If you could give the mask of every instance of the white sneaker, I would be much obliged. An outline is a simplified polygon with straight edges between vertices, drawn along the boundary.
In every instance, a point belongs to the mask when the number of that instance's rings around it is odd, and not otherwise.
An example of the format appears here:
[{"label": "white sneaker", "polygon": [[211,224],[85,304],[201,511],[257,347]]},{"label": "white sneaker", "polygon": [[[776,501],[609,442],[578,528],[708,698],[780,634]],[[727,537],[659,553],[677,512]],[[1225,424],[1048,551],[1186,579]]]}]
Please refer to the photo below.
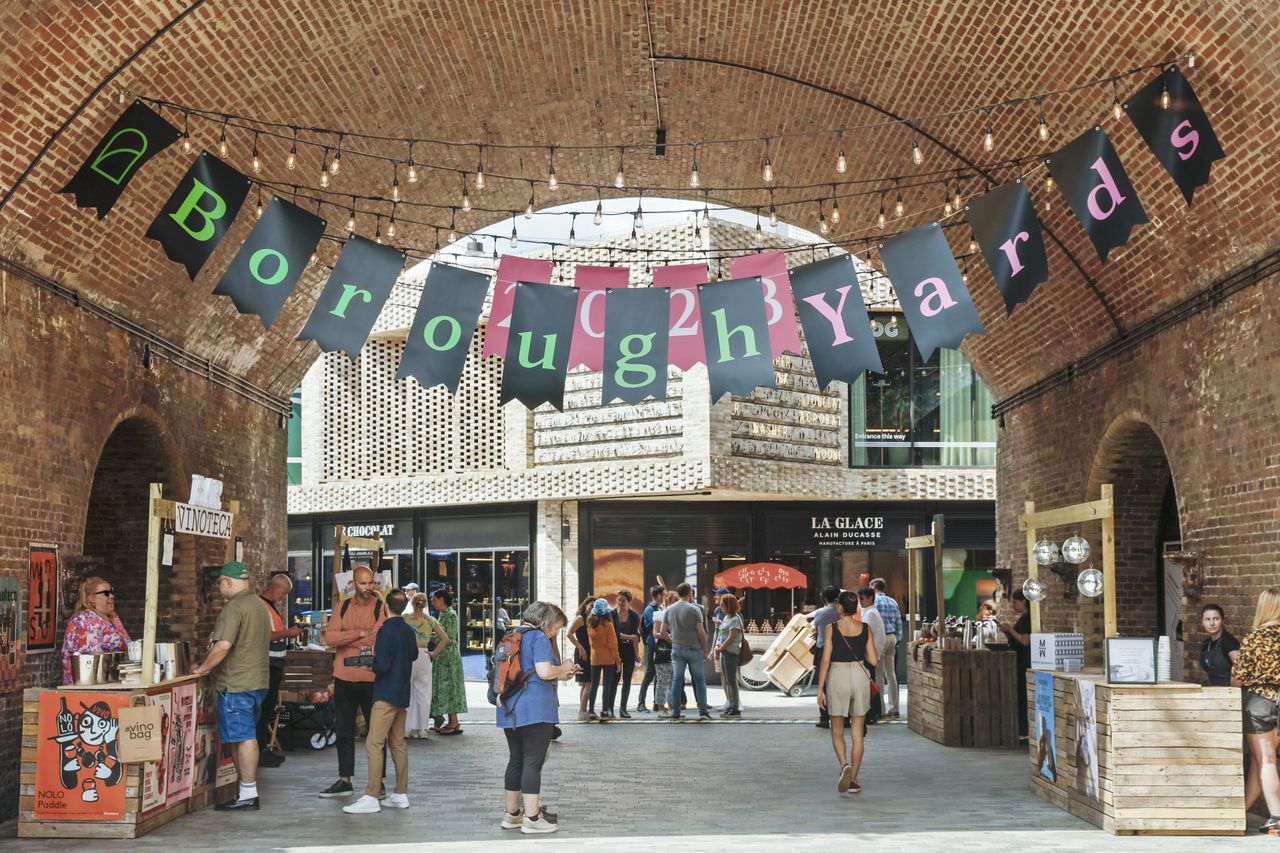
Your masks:
[{"label": "white sneaker", "polygon": [[409,808],[409,801],[406,794],[396,793],[390,793],[383,804],[388,807],[403,809]]},{"label": "white sneaker", "polygon": [[525,834],[538,834],[553,833],[558,831],[558,824],[547,821],[541,814],[535,819],[531,820],[526,816],[521,825],[521,832]]},{"label": "white sneaker", "polygon": [[377,813],[381,811],[381,805],[378,799],[366,794],[356,801],[343,807],[343,811],[350,814],[364,814]]},{"label": "white sneaker", "polygon": [[514,813],[508,813],[504,811],[503,819],[500,825],[502,829],[518,829],[522,827],[523,819],[523,812],[520,810]]}]

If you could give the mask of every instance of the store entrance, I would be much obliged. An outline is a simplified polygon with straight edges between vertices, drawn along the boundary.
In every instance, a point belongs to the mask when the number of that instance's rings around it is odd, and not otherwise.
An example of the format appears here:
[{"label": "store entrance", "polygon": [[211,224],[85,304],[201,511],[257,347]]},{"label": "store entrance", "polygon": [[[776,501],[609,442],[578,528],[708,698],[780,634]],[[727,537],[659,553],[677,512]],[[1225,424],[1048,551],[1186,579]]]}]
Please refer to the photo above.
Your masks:
[{"label": "store entrance", "polygon": [[524,608],[530,601],[530,581],[527,549],[473,550],[454,552],[429,552],[427,558],[427,586],[430,594],[448,584],[457,592],[455,607],[458,618],[464,677],[469,680],[484,680],[487,675],[487,664],[497,641],[508,627],[519,623]]}]

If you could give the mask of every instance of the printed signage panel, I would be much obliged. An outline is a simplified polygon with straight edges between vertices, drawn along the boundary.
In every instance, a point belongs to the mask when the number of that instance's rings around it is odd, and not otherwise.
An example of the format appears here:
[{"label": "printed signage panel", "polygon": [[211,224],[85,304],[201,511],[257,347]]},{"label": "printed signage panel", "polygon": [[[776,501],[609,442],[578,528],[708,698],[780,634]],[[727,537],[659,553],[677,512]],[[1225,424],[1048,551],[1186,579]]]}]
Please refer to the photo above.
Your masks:
[{"label": "printed signage panel", "polygon": [[175,532],[224,539],[231,539],[233,523],[232,513],[177,502],[175,506]]},{"label": "printed signage panel", "polygon": [[34,809],[36,820],[120,821],[125,815],[125,765],[118,758],[119,709],[128,703],[127,693],[56,692],[51,690],[40,695],[36,745],[37,752]]}]

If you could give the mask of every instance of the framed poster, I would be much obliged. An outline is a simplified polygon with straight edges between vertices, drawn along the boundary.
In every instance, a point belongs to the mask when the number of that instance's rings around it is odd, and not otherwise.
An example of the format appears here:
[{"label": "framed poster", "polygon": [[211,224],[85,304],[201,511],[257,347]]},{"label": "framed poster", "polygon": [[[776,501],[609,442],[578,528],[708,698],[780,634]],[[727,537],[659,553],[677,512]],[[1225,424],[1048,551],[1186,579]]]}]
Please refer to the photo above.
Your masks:
[{"label": "framed poster", "polygon": [[1095,801],[1100,801],[1100,791],[1097,746],[1097,735],[1095,683],[1090,680],[1080,678],[1075,680],[1076,740],[1075,766],[1076,770],[1075,786],[1079,792]]},{"label": "framed poster", "polygon": [[27,653],[50,651],[54,650],[58,605],[57,587],[58,581],[58,546],[31,544],[29,551],[28,599],[26,625]]},{"label": "framed poster", "polygon": [[1107,683],[1126,684],[1157,684],[1157,638],[1131,638],[1113,637],[1105,640]]},{"label": "framed poster", "polygon": [[213,783],[215,779],[218,750],[217,727],[212,724],[201,724],[196,727],[193,776],[192,784],[194,789],[200,789]]},{"label": "framed poster", "polygon": [[194,683],[187,683],[175,687],[172,692],[171,721],[169,729],[168,749],[166,762],[168,776],[166,805],[171,805],[187,798],[193,787],[197,714],[196,703],[197,691]]},{"label": "framed poster", "polygon": [[165,806],[168,775],[168,747],[172,724],[172,695],[170,691],[161,694],[148,696],[150,700],[161,709],[160,743],[163,751],[160,760],[142,762],[142,787],[141,810],[144,813]]},{"label": "framed poster", "polygon": [[117,757],[118,711],[128,703],[128,694],[121,693],[59,692],[48,690],[41,694],[38,712],[34,817],[38,820],[95,821],[117,821],[124,818],[126,798],[125,765]]},{"label": "framed poster", "polygon": [[1052,673],[1044,672],[1035,672],[1036,745],[1036,764],[1039,774],[1050,781],[1056,781],[1056,747],[1054,677]]},{"label": "framed poster", "polygon": [[0,577],[0,670],[11,671],[17,667],[20,638],[20,631],[23,621],[23,612],[21,606],[21,580],[16,577]]}]

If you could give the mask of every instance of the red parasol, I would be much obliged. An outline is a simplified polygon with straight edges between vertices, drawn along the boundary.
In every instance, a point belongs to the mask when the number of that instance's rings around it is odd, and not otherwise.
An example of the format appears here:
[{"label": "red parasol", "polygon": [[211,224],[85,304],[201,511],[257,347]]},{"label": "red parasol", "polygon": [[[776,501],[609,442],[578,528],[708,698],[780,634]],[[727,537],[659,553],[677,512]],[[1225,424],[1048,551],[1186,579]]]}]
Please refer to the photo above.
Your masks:
[{"label": "red parasol", "polygon": [[775,563],[750,563],[737,566],[715,575],[713,583],[716,588],[726,587],[756,589],[805,589],[808,585],[808,579],[802,572],[784,565]]}]

